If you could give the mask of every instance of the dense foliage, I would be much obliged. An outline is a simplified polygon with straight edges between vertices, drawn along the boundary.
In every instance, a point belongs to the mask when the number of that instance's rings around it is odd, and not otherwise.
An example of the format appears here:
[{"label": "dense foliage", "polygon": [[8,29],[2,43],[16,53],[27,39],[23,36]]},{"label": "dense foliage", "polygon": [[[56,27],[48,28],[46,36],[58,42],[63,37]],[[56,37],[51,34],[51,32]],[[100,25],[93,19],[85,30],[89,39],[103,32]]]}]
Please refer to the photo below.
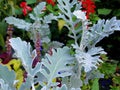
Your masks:
[{"label": "dense foliage", "polygon": [[[118,14],[119,9],[114,7],[114,6],[107,3],[107,0],[104,4],[102,0],[93,0],[95,1],[89,0],[28,0],[24,1],[20,0],[0,0],[0,29],[1,27],[0,34],[0,58],[1,62],[0,67],[0,89],[3,90],[105,90],[120,90],[120,83],[119,85],[120,77],[119,79],[120,72],[120,66],[119,62],[119,58],[114,57],[111,55],[114,52],[116,56],[118,52],[112,51],[111,47],[114,48],[114,44],[110,43],[106,43],[106,41],[111,40],[112,43],[116,39],[110,39],[114,33],[120,31],[120,27],[119,12]],[[119,3],[119,1],[112,0],[108,3],[113,3],[115,2]],[[119,37],[113,36],[117,39],[119,44]]]}]

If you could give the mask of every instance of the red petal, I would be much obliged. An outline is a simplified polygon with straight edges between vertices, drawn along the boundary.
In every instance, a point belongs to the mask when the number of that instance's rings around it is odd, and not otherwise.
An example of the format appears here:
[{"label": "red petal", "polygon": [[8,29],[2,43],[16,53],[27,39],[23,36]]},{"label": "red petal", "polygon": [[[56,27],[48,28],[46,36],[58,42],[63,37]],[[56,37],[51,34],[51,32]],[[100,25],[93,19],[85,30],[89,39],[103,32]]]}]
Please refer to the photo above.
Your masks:
[{"label": "red petal", "polygon": [[24,16],[28,15],[27,14],[27,9],[24,8],[22,11]]},{"label": "red petal", "polygon": [[26,8],[28,11],[32,11],[32,8],[28,6],[26,6]]},{"label": "red petal", "polygon": [[56,3],[52,0],[46,0],[47,3],[52,5],[53,7],[55,4]]},{"label": "red petal", "polygon": [[21,2],[20,4],[20,8],[21,7],[23,8],[27,6],[27,3],[25,2]]}]

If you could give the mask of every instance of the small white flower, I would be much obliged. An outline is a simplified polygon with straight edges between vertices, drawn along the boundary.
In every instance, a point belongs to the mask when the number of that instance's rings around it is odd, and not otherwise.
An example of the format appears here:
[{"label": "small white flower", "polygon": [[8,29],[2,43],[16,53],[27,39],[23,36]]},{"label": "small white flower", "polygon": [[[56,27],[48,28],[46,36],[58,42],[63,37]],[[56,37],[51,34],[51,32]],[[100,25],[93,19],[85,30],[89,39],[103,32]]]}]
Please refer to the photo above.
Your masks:
[{"label": "small white flower", "polygon": [[74,11],[73,13],[77,18],[83,20],[81,21],[85,21],[87,19],[85,14],[86,13],[80,10],[76,10],[78,11]]}]

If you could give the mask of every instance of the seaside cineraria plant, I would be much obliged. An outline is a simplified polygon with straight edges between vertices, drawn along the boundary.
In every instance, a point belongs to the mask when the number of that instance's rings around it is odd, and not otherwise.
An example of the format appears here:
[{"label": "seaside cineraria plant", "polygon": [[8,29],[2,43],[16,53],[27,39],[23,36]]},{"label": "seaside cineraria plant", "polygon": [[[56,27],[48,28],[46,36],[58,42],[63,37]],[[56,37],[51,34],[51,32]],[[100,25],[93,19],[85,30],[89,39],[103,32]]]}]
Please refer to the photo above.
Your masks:
[{"label": "seaside cineraria plant", "polygon": [[[102,54],[106,54],[106,53],[102,47],[97,47],[96,44],[105,37],[107,37],[115,31],[119,31],[120,29],[120,20],[117,20],[115,16],[109,20],[103,20],[105,19],[99,20],[96,24],[92,24],[89,20],[86,15],[87,12],[83,11],[82,9],[82,5],[81,0],[80,1],[74,0],[56,0],[55,3],[53,4],[49,2],[51,0],[47,0],[50,4],[54,5],[55,4],[57,7],[59,11],[57,15],[55,15],[52,13],[45,14],[45,12],[46,2],[41,2],[32,10],[34,11],[29,14],[31,21],[32,22],[26,22],[25,20],[14,17],[13,16],[7,17],[5,19],[8,24],[13,25],[22,30],[24,30],[30,33],[30,37],[32,41],[33,40],[35,47],[32,47],[30,42],[27,42],[23,40],[19,37],[17,37],[9,39],[10,44],[13,49],[13,58],[17,58],[17,59],[10,62],[6,65],[0,65],[0,90],[82,90],[82,86],[85,85],[89,84],[89,80],[97,78],[101,78],[105,76],[96,69],[99,67],[100,63],[105,63],[101,60],[100,55]],[[52,20],[57,20],[55,21],[63,20],[64,22],[64,26],[68,28],[69,32],[68,31],[68,36],[74,41],[68,47],[67,45],[57,41],[52,41],[50,37],[50,28],[49,26],[51,22],[52,24]],[[38,61],[34,66],[33,63],[36,58],[37,56]],[[8,67],[12,65],[14,69],[12,69]],[[44,54],[41,53],[41,50],[44,51]],[[19,64],[15,64],[16,61]],[[43,48],[40,47],[43,46]],[[44,47],[47,46],[47,48]],[[20,73],[21,77],[19,75]]]}]

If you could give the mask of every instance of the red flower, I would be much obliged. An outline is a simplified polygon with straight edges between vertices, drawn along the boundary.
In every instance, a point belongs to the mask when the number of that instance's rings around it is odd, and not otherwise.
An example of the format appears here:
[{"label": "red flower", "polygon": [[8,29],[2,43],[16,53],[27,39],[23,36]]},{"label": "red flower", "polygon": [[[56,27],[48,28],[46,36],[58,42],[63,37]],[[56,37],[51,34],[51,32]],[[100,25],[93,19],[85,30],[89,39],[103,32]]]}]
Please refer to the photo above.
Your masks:
[{"label": "red flower", "polygon": [[86,13],[87,18],[89,18],[89,16],[90,14],[95,12],[95,7],[96,9],[95,3],[91,0],[78,0],[82,2],[83,11],[87,12]]},{"label": "red flower", "polygon": [[29,5],[28,7],[26,2],[21,2],[20,5],[21,9],[22,8],[24,9],[22,11],[24,16],[26,16],[28,11],[32,11],[32,9]]},{"label": "red flower", "polygon": [[54,0],[46,0],[47,3],[52,5],[53,7],[55,4]]}]

